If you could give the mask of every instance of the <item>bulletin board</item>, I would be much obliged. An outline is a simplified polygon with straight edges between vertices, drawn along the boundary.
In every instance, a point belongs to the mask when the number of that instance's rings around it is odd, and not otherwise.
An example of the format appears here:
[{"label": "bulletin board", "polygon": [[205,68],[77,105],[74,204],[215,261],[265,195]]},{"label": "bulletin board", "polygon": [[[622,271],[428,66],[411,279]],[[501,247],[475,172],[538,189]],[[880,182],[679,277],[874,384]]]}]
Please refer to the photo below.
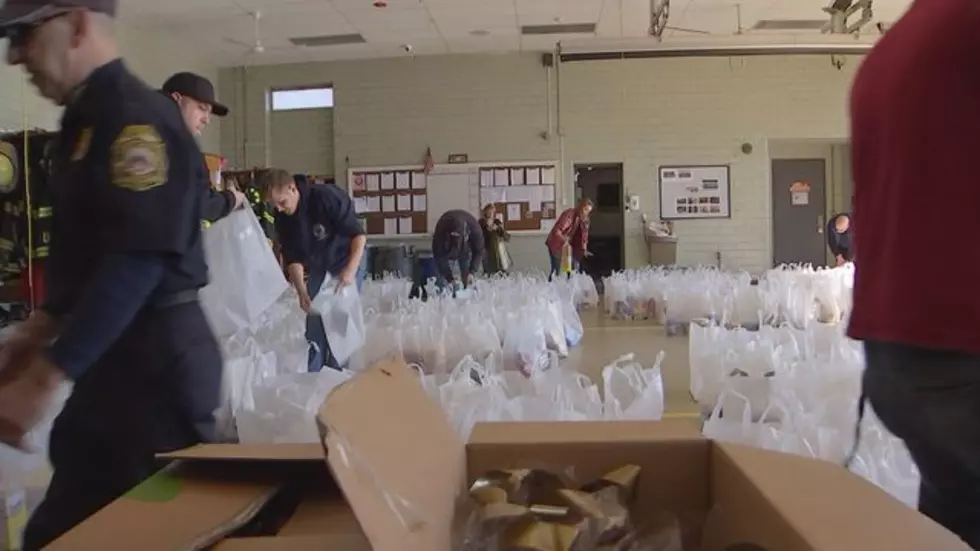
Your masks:
[{"label": "bulletin board", "polygon": [[557,165],[552,164],[526,164],[481,166],[479,170],[480,208],[491,203],[495,205],[498,219],[502,221],[507,231],[536,231],[550,228],[547,221],[555,219],[557,207]]},{"label": "bulletin board", "polygon": [[450,210],[464,210],[479,218],[485,204],[494,203],[506,229],[513,232],[549,230],[554,223],[558,201],[558,164],[553,162],[515,162],[435,164],[427,174],[421,166],[361,167],[348,169],[348,189],[354,201],[356,209],[368,235],[395,237],[422,237],[432,234],[440,216]]},{"label": "bulletin board", "polygon": [[658,172],[660,207],[660,218],[664,220],[722,218],[731,218],[731,200],[730,165],[701,165],[699,166],[660,166]]},{"label": "bulletin board", "polygon": [[367,235],[413,235],[426,234],[428,227],[428,179],[421,167],[395,169],[352,169],[348,177],[349,191],[354,203],[355,208]]}]

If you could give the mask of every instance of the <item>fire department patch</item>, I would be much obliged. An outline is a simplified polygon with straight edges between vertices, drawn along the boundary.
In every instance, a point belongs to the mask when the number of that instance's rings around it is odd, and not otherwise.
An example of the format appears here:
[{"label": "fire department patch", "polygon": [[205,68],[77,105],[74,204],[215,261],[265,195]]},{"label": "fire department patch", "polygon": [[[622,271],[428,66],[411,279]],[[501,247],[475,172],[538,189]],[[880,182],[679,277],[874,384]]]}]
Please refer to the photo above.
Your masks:
[{"label": "fire department patch", "polygon": [[165,143],[155,128],[149,125],[129,125],[122,130],[112,145],[110,153],[111,165],[111,178],[114,185],[134,191],[145,191],[162,185],[167,182],[168,158]]}]

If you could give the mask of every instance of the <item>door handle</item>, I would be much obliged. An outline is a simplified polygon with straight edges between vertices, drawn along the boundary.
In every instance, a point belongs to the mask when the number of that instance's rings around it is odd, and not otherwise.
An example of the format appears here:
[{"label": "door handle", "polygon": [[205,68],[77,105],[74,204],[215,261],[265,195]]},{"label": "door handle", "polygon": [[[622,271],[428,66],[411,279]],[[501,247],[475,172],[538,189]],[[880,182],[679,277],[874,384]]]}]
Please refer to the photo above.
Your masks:
[{"label": "door handle", "polygon": [[817,233],[819,234],[823,234],[824,232],[824,217],[823,215],[819,215],[817,219]]}]

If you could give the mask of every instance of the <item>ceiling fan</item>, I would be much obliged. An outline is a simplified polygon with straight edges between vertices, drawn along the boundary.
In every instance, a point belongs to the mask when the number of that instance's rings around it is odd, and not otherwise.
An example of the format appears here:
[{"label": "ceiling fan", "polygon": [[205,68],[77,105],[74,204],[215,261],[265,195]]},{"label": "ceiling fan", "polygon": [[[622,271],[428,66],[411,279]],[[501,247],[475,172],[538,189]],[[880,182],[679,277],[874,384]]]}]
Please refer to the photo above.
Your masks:
[{"label": "ceiling fan", "polygon": [[[683,33],[705,35],[709,35],[713,33],[702,29],[697,29],[672,26],[668,24],[670,15],[670,0],[650,0],[650,4],[651,22],[649,31],[649,35],[655,37],[658,41],[662,39],[664,32],[668,30]],[[737,28],[734,34],[738,35],[743,34],[744,30],[741,22],[741,4],[736,4]]]},{"label": "ceiling fan", "polygon": [[229,37],[225,37],[223,41],[237,45],[246,49],[245,56],[250,59],[254,56],[263,54],[269,51],[278,51],[295,49],[291,46],[267,48],[262,42],[260,32],[260,23],[262,16],[261,11],[253,11],[248,14],[253,18],[254,26],[254,39],[252,44]]}]

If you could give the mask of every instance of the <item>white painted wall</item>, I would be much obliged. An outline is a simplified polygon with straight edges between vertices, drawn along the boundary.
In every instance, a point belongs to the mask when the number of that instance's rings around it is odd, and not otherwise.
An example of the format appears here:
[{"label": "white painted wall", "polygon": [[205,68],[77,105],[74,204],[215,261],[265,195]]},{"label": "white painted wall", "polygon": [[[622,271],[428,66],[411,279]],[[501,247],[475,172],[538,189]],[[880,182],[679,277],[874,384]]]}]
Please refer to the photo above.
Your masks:
[{"label": "white painted wall", "polygon": [[[179,71],[191,71],[211,79],[217,87],[217,68],[212,64],[202,60],[193,50],[174,42],[173,37],[150,29],[143,28],[135,29],[119,23],[117,32],[122,54],[131,69],[153,86],[158,87],[172,74]],[[37,95],[34,89],[27,81],[22,70],[2,64],[0,68],[0,129],[9,130],[23,129],[26,120],[27,127],[57,129],[61,109]],[[214,120],[201,140],[202,150],[210,152],[218,152],[220,143],[220,123]],[[3,43],[2,48],[5,54],[7,44]]]},{"label": "white painted wall", "polygon": [[[761,271],[771,263],[771,227],[768,141],[803,139],[842,140],[847,134],[847,92],[860,58],[849,58],[841,71],[825,56],[660,59],[565,63],[550,80],[537,55],[423,57],[351,62],[300,64],[221,71],[221,89],[231,91],[235,120],[226,122],[221,151],[240,167],[268,164],[272,152],[301,147],[295,143],[281,144],[309,129],[271,131],[266,96],[269,88],[332,83],[335,89],[333,160],[335,174],[342,183],[348,159],[353,166],[418,164],[427,145],[439,163],[450,153],[468,153],[471,161],[563,160],[568,177],[574,163],[623,162],[626,193],[639,195],[643,210],[654,215],[659,212],[655,168],[661,164],[731,163],[733,216],[730,220],[691,220],[675,224],[680,237],[678,260],[684,264],[714,263],[720,251],[724,266]],[[546,267],[542,236],[516,237],[510,246],[517,268]],[[639,266],[648,260],[637,213],[626,217],[626,265]],[[564,148],[554,134],[547,140],[540,135],[548,130],[549,106],[555,122],[559,102]],[[574,193],[567,177],[561,194],[568,202]],[[745,155],[739,150],[744,141],[753,145],[754,153]],[[297,117],[297,127],[310,124]]]}]

